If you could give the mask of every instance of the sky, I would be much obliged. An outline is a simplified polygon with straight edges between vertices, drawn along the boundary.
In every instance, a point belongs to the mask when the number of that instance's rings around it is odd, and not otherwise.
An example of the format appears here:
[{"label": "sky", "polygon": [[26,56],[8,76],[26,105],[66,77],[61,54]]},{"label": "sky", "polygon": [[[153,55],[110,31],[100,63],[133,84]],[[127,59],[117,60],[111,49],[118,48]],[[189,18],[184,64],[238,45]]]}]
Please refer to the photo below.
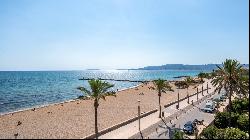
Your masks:
[{"label": "sky", "polygon": [[151,65],[178,64],[221,64],[226,58],[236,59],[242,63],[249,63],[249,0],[0,0],[0,70],[78,70],[94,68],[99,69],[107,69],[138,68]]}]

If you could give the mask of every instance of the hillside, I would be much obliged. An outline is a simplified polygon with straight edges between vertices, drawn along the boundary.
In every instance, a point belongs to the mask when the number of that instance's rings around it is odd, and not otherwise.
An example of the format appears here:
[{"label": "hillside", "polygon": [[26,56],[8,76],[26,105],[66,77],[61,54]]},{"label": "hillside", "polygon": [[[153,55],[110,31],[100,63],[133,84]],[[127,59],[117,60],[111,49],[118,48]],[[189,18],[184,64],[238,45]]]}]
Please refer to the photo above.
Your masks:
[{"label": "hillside", "polygon": [[[142,68],[136,69],[139,70],[201,70],[212,71],[213,69],[217,69],[217,66],[215,65],[222,65],[220,64],[213,64],[197,65],[192,65],[176,64],[165,64],[167,65],[157,66],[149,66]],[[247,68],[249,68],[249,64],[244,64],[243,66]]]}]

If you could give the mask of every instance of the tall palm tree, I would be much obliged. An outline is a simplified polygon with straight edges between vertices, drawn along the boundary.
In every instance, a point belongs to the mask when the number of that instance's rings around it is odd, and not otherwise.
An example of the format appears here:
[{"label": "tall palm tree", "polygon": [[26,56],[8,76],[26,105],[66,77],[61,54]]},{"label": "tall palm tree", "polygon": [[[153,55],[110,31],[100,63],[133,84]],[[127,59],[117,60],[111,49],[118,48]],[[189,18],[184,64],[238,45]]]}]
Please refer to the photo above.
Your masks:
[{"label": "tall palm tree", "polygon": [[97,80],[93,79],[88,81],[89,85],[90,85],[91,91],[88,90],[84,87],[80,87],[76,88],[88,95],[89,97],[90,98],[94,100],[95,116],[95,135],[97,140],[98,138],[98,121],[97,123],[98,117],[98,112],[99,100],[102,99],[106,100],[105,99],[106,96],[116,96],[115,92],[111,91],[112,92],[107,91],[113,86],[115,86],[106,82],[102,82],[101,80]]},{"label": "tall palm tree", "polygon": [[249,69],[241,68],[241,73],[240,74],[243,86],[247,88],[239,89],[238,91],[240,95],[240,98],[242,94],[245,98],[246,98],[249,93]]},{"label": "tall palm tree", "polygon": [[163,93],[161,92],[166,93],[166,91],[174,91],[169,83],[169,82],[166,81],[162,79],[157,79],[159,80],[155,80],[153,81],[154,85],[157,89],[159,98],[159,118],[161,118],[161,103],[160,101],[161,97],[161,93]]},{"label": "tall palm tree", "polygon": [[224,89],[229,97],[229,112],[230,116],[229,121],[229,126],[231,126],[231,108],[232,104],[231,97],[233,93],[239,94],[239,91],[244,92],[247,90],[247,86],[245,84],[245,80],[242,76],[241,71],[242,73],[242,66],[237,60],[227,59],[226,60],[226,61],[222,63],[222,66],[217,66],[218,68],[215,75],[216,75],[212,80],[212,85],[216,87],[215,92],[217,92],[218,90],[219,94],[221,90]]}]

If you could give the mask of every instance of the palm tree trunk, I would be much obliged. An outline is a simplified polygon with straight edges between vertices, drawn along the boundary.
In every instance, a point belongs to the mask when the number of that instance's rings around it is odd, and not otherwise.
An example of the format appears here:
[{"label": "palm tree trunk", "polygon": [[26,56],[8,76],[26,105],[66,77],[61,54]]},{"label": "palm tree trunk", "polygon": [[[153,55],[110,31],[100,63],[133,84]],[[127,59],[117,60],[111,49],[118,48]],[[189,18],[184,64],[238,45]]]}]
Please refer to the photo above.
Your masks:
[{"label": "palm tree trunk", "polygon": [[161,102],[160,104],[161,93],[160,92],[158,93],[159,99],[159,118],[161,118]]},{"label": "palm tree trunk", "polygon": [[98,110],[98,102],[96,98],[94,102],[95,112],[95,135],[97,140],[98,138],[98,113],[97,115],[98,111],[97,108]]},{"label": "palm tree trunk", "polygon": [[230,88],[229,99],[229,127],[231,127],[231,107],[232,103],[231,99],[232,93],[232,88],[230,84]]}]

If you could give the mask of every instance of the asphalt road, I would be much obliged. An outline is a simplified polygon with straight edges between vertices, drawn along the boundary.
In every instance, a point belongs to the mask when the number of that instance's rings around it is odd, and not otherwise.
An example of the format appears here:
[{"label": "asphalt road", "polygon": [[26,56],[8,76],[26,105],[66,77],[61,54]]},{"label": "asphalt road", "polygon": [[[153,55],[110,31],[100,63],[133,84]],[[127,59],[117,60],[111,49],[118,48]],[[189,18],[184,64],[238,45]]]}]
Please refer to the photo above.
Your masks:
[{"label": "asphalt road", "polygon": [[[185,123],[189,121],[193,121],[194,119],[203,120],[204,120],[204,125],[208,125],[209,124],[213,121],[215,114],[216,113],[207,113],[203,111],[204,106],[205,108],[206,100],[205,100],[200,103],[196,105],[195,105],[190,109],[187,111],[182,113],[177,119],[175,118],[172,119],[171,122],[166,122],[163,120],[161,120],[165,123],[161,124],[159,124],[155,131],[145,138],[154,139],[169,139],[173,138],[174,133],[175,129],[177,129],[182,130]],[[218,94],[216,94],[209,98],[207,99],[218,97]],[[167,109],[165,111],[166,112],[172,111]]]}]

